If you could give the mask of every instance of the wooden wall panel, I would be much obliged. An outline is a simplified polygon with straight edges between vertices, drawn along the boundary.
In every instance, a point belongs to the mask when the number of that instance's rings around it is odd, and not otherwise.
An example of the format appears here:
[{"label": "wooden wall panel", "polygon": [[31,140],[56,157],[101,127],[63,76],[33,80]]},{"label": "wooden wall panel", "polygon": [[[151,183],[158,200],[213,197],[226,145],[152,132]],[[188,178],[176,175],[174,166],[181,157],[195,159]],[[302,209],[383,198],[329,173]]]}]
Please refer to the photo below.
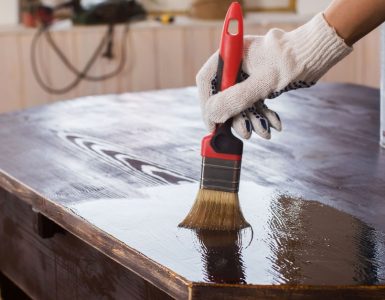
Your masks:
[{"label": "wooden wall panel", "polygon": [[[354,51],[353,53],[346,57],[329,70],[321,79],[322,82],[358,82],[358,72],[359,70],[357,60],[357,52],[359,51]],[[360,46],[356,46],[357,48]]]},{"label": "wooden wall panel", "polygon": [[182,28],[174,27],[162,26],[156,29],[155,39],[157,74],[157,83],[156,88],[175,88],[184,86],[185,68],[186,62],[184,54],[184,33]]},{"label": "wooden wall panel", "polygon": [[[99,44],[107,29],[105,26],[100,26],[98,31],[93,28],[81,28],[75,31],[75,39],[74,46],[76,54],[75,59],[76,66],[82,70],[86,65],[95,51]],[[87,81],[83,80],[76,88],[77,94],[78,96],[91,95],[97,95],[103,93],[103,83],[100,81]],[[88,73],[89,75],[94,76],[98,76],[102,74],[103,70],[102,66],[102,62],[105,58],[99,55],[95,64],[91,68]],[[106,50],[104,47],[102,53]]]},{"label": "wooden wall panel", "polygon": [[213,52],[219,49],[220,41],[221,36],[222,28],[223,27],[219,26],[211,29],[211,48],[212,52]]},{"label": "wooden wall panel", "polygon": [[[49,103],[51,95],[44,91],[38,84],[34,75],[32,71],[31,60],[31,46],[34,33],[29,33],[18,35],[20,46],[20,57],[18,61],[14,61],[15,65],[20,64],[22,68],[22,78],[20,82],[21,96],[22,98],[23,108],[38,105]],[[41,66],[47,66],[47,62],[43,65],[41,63],[41,58],[47,58],[46,52],[47,46],[45,41],[41,40],[37,48],[39,53],[40,53],[37,57],[39,61],[38,66],[42,70]],[[46,74],[47,70],[43,70],[46,72],[42,72]]]},{"label": "wooden wall panel", "polygon": [[245,35],[261,35],[265,34],[268,30],[268,28],[264,26],[262,26],[258,24],[254,24],[246,23],[245,26],[244,31]]},{"label": "wooden wall panel", "polygon": [[18,109],[22,106],[22,97],[21,90],[19,85],[21,81],[21,65],[17,63],[19,59],[19,46],[18,39],[14,36],[11,35],[7,36],[3,36],[0,40],[0,57],[1,61],[0,66],[1,66],[0,77],[1,94],[0,99],[0,111],[6,112]]},{"label": "wooden wall panel", "polygon": [[[116,26],[114,30],[113,44],[113,48],[112,50],[113,54],[113,58],[109,59],[104,57],[100,59],[101,69],[101,74],[104,75],[110,74],[116,70],[122,58],[122,44],[126,42],[126,46],[128,41],[123,39],[124,26]],[[127,76],[127,68],[125,74],[124,71],[116,76],[110,78],[104,81],[100,82],[102,87],[102,94],[114,94],[119,93],[119,82],[123,75]],[[127,56],[129,51],[126,51]],[[105,51],[103,49],[103,54]]]},{"label": "wooden wall panel", "polygon": [[156,52],[155,33],[153,28],[140,28],[136,30],[130,30],[128,41],[128,54],[126,66],[123,76],[121,76],[120,85],[120,91],[126,91],[130,90],[134,91],[149,90],[160,88],[157,82],[157,74],[158,70],[156,60]]},{"label": "wooden wall panel", "polygon": [[[75,80],[75,76],[64,64],[56,53],[52,49],[52,47],[48,47],[45,49],[47,52],[47,58],[49,62],[49,81],[50,85],[56,89],[60,89],[65,87]],[[64,55],[68,58],[70,62],[74,62],[75,59],[74,36],[71,32],[67,31],[58,31],[53,33],[52,34],[52,38]],[[75,89],[63,94],[55,94],[51,95],[51,101],[55,101],[73,98],[77,96]]]},{"label": "wooden wall panel", "polygon": [[363,84],[374,87],[378,87],[380,84],[380,68],[380,27],[371,33],[367,36],[361,41],[363,46],[363,52],[360,56],[361,67],[361,71],[360,73],[361,77],[359,81]]},{"label": "wooden wall panel", "polygon": [[355,44],[353,52],[351,54],[336,65],[320,80],[324,82],[332,82],[353,83],[366,85],[374,87],[379,87],[380,79],[380,39],[379,30],[375,30],[360,41]]},{"label": "wooden wall panel", "polygon": [[212,54],[215,50],[211,49],[212,41],[211,32],[205,28],[200,27],[198,28],[186,28],[184,33],[184,37],[185,65],[184,63],[185,80],[184,85],[187,86],[195,85],[195,78],[196,74],[205,62]]}]

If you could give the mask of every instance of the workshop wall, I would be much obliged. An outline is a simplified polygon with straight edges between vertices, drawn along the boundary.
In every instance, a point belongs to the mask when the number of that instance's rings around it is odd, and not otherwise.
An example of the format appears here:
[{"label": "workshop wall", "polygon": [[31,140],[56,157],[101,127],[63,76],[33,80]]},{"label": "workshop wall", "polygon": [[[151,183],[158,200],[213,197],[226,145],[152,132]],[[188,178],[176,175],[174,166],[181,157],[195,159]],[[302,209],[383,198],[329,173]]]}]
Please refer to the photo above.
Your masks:
[{"label": "workshop wall", "polygon": [[[21,28],[10,31],[0,31],[0,64],[2,68],[0,75],[0,88],[2,95],[0,99],[0,111],[4,112],[81,96],[180,87],[194,85],[196,73],[209,56],[217,49],[221,28],[221,22],[201,22],[187,21],[171,25],[161,25],[153,21],[142,22],[132,26],[127,41],[127,61],[125,69],[117,76],[106,81],[98,82],[82,82],[70,92],[60,95],[52,95],[44,91],[37,83],[32,71],[30,57],[30,47],[35,30]],[[348,82],[379,87],[380,77],[380,47],[379,30],[376,30],[355,45],[355,51],[326,74],[322,80],[329,82]],[[80,68],[85,65],[106,30],[103,26],[77,27],[65,30],[58,30],[53,33],[54,40],[74,64]],[[74,77],[67,69],[42,38],[38,46],[38,65],[45,81],[54,87],[61,87],[72,81]],[[120,49],[123,27],[117,27],[115,33],[115,60],[110,61],[101,57],[90,71],[95,75],[105,73],[114,69],[121,54]],[[264,34],[271,26],[290,30],[298,26],[299,22],[257,22],[252,20],[246,23],[246,34]]]}]

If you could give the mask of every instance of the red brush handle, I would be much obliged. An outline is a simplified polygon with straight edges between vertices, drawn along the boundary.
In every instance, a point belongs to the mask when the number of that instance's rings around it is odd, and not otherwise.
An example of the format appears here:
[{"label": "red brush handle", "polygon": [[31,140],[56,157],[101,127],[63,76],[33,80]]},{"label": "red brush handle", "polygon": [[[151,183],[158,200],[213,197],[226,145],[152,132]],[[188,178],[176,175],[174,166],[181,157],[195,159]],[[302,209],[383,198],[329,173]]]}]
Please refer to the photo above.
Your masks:
[{"label": "red brush handle", "polygon": [[[230,6],[227,12],[222,31],[217,72],[217,90],[222,91],[237,83],[239,80],[242,64],[243,50],[243,18],[241,5],[237,2],[233,2]],[[229,160],[242,160],[243,143],[231,133],[232,118],[223,124],[218,125],[216,130],[211,134],[202,139],[201,155],[205,157],[215,158]],[[230,25],[231,21],[236,21],[237,25],[237,29],[235,34],[230,33]]]},{"label": "red brush handle", "polygon": [[[241,69],[242,60],[243,56],[243,21],[242,10],[241,5],[237,2],[233,2],[229,8],[227,12],[222,32],[220,47],[220,57],[223,61],[223,66],[220,90],[224,90],[233,85],[237,83],[238,75]],[[237,21],[238,28],[237,33],[233,35],[229,31],[229,27],[232,20]]]}]

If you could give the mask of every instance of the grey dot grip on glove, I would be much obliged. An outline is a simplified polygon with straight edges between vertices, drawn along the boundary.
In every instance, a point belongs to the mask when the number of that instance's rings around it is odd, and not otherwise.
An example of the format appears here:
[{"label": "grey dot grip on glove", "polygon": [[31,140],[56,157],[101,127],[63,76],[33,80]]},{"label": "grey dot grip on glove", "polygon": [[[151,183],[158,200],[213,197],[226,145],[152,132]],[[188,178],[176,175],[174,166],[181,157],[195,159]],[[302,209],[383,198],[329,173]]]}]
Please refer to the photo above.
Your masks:
[{"label": "grey dot grip on glove", "polygon": [[212,93],[212,81],[215,77],[218,58],[218,53],[213,54],[197,74],[197,84],[203,118],[207,128],[211,133],[215,128],[215,124],[224,122],[233,116],[233,127],[237,134],[246,139],[250,137],[252,130],[264,138],[270,138],[270,127],[281,130],[280,118],[261,101],[274,98],[286,91],[299,88],[308,87],[314,84],[334,65],[352,51],[325,20],[321,12],[304,25],[290,32],[286,32],[278,29],[272,29],[264,36],[246,36],[244,40],[244,50],[243,69],[249,76],[246,80],[216,94]]}]

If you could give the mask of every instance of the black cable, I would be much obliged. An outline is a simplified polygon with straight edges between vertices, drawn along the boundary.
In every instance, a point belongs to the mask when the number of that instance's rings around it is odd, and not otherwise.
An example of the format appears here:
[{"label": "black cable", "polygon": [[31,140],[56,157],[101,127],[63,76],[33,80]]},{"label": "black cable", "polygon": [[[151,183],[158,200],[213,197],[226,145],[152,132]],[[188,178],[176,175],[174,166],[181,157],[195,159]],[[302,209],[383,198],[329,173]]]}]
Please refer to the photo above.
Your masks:
[{"label": "black cable", "polygon": [[[124,66],[126,62],[126,44],[128,29],[128,25],[126,25],[124,29],[121,48],[121,54],[122,56],[119,64],[115,70],[109,73],[103,75],[97,76],[93,76],[88,74],[84,74],[73,66],[68,59],[63,53],[53,40],[51,35],[48,30],[45,35],[49,44],[50,44],[55,52],[68,69],[78,76],[83,76],[83,79],[90,81],[96,81],[105,80],[110,78],[120,73]],[[107,47],[109,48],[111,47],[113,31],[111,24],[105,35]]]},{"label": "black cable", "polygon": [[31,51],[31,56],[32,70],[38,83],[46,92],[54,94],[63,94],[68,92],[74,88],[80,83],[84,76],[89,70],[92,66],[105,43],[105,36],[101,41],[99,45],[81,73],[71,83],[66,86],[62,88],[53,88],[46,84],[41,77],[37,66],[36,55],[37,43],[40,37],[47,29],[42,27],[36,34],[32,42]]},{"label": "black cable", "polygon": [[[40,86],[47,92],[53,94],[63,94],[68,92],[77,86],[82,80],[95,81],[100,81],[108,79],[120,73],[124,67],[126,60],[126,41],[128,30],[128,24],[126,24],[123,34],[121,50],[121,59],[116,69],[106,74],[98,76],[93,76],[88,74],[89,71],[107,43],[111,51],[112,43],[113,26],[111,23],[108,29],[93,54],[90,58],[83,70],[79,70],[74,67],[53,40],[48,27],[41,28],[35,35],[32,42],[31,51],[31,56],[32,70],[35,77]],[[54,88],[45,83],[39,72],[37,64],[36,55],[37,43],[42,34],[45,34],[46,39],[65,66],[73,73],[77,76],[69,85],[62,88]]]},{"label": "black cable", "polygon": [[113,52],[113,44],[114,30],[114,26],[109,26],[109,32],[107,46],[105,53],[104,52],[103,57],[105,57],[111,60],[114,57]]}]

